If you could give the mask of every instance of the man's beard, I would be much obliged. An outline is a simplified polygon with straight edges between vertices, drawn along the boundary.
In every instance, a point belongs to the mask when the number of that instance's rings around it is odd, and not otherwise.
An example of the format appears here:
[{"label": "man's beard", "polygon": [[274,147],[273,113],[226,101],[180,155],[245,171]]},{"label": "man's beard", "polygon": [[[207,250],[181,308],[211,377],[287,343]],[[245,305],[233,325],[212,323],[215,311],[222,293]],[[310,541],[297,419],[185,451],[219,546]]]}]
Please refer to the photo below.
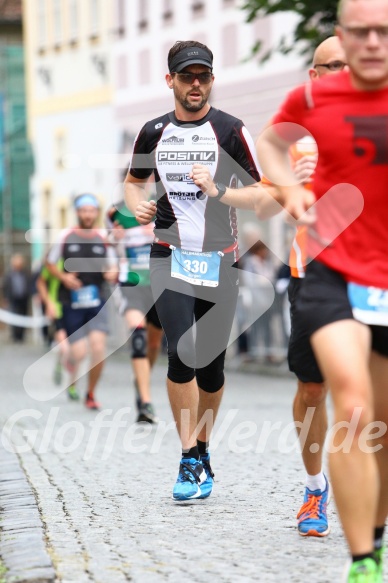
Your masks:
[{"label": "man's beard", "polygon": [[179,95],[175,95],[177,99],[182,106],[185,110],[191,112],[195,112],[199,111],[206,105],[208,98],[208,96],[202,96],[202,98],[200,102],[194,103],[190,103],[187,98],[182,96],[178,94]]},{"label": "man's beard", "polygon": [[84,219],[83,220],[79,219],[79,228],[84,229],[92,229],[94,226],[94,220]]}]

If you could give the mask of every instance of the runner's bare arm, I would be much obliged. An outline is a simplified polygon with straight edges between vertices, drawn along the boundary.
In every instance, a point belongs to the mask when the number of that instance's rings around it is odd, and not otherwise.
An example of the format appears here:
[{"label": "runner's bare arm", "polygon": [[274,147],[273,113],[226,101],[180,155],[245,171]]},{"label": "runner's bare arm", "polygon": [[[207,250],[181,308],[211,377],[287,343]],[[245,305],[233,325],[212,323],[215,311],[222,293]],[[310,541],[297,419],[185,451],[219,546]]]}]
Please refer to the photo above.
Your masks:
[{"label": "runner's bare arm", "polygon": [[267,127],[259,137],[256,144],[259,161],[265,175],[276,187],[278,191],[278,200],[284,207],[294,218],[298,219],[303,216],[306,212],[315,202],[315,196],[313,192],[305,189],[296,177],[290,163],[289,154],[289,150],[290,142],[283,139],[276,133],[272,127]]},{"label": "runner's bare arm", "polygon": [[258,189],[254,200],[254,209],[257,217],[262,220],[268,219],[278,214],[284,210],[282,203],[283,199],[281,194],[275,186],[268,184],[260,183],[261,188]]},{"label": "runner's bare arm", "polygon": [[43,303],[45,307],[45,315],[49,318],[54,320],[57,316],[57,308],[54,301],[50,297],[48,292],[47,283],[45,279],[40,275],[36,281],[36,287],[40,299]]},{"label": "runner's bare arm", "polygon": [[[236,189],[227,187],[225,193],[219,201],[225,205],[247,210],[254,210],[258,200],[267,201],[269,207],[270,197],[273,202],[271,194],[276,195],[276,188],[272,192],[265,187],[259,182],[254,184]],[[195,184],[208,196],[212,198],[218,196],[218,191],[208,168],[209,167],[199,164],[194,164],[192,169],[191,176]],[[276,208],[270,216],[281,210]]]},{"label": "runner's bare arm", "polygon": [[60,280],[65,287],[69,289],[79,289],[82,285],[81,281],[77,278],[77,274],[63,271],[64,270],[59,269],[57,265],[48,261],[46,261],[45,265],[52,276]]},{"label": "runner's bare arm", "polygon": [[317,164],[318,157],[317,153],[312,155],[307,155],[303,156],[295,162],[294,168],[294,172],[299,182],[306,184],[312,182],[312,178]]},{"label": "runner's bare arm", "polygon": [[46,282],[41,275],[37,277],[36,284],[36,288],[39,296],[42,302],[46,304],[50,298],[49,299],[49,295]]},{"label": "runner's bare arm", "polygon": [[[283,197],[280,190],[272,184],[264,177],[260,183],[263,188],[257,191],[257,194],[255,198],[255,212],[258,218],[262,220],[270,218],[283,210],[282,202],[284,202]],[[311,182],[313,173],[314,173],[317,162],[317,154],[304,156],[295,162],[295,165],[293,171],[298,182],[305,184]]]},{"label": "runner's bare arm", "polygon": [[105,280],[109,283],[113,284],[117,282],[119,273],[118,255],[115,246],[109,244],[107,248],[107,252],[106,261],[103,272],[103,276]]}]

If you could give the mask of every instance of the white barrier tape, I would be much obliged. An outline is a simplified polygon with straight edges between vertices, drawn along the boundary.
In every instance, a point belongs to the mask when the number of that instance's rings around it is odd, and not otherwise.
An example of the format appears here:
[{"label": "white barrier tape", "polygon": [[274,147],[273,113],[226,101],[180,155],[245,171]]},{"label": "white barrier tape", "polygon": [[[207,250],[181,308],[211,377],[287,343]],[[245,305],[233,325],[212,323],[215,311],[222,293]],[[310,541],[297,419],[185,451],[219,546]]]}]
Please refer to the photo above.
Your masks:
[{"label": "white barrier tape", "polygon": [[0,309],[0,321],[13,326],[18,326],[26,328],[40,328],[50,323],[50,320],[44,316],[25,316],[16,314],[6,310]]}]

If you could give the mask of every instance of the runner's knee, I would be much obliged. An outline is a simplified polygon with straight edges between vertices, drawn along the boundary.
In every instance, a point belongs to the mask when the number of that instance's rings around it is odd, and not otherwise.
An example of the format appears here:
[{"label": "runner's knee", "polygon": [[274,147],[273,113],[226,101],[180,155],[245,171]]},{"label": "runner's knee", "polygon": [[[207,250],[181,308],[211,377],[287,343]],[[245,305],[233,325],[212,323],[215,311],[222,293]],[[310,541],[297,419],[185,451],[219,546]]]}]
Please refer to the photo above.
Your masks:
[{"label": "runner's knee", "polygon": [[129,340],[130,347],[131,353],[131,358],[133,359],[142,358],[146,358],[147,354],[147,335],[145,327],[138,327],[133,331]]},{"label": "runner's knee", "polygon": [[180,384],[189,383],[195,378],[195,374],[194,369],[189,368],[182,364],[182,366],[176,367],[169,365],[167,376],[169,380],[175,383]]},{"label": "runner's knee", "polygon": [[321,402],[325,400],[327,393],[327,389],[324,384],[317,383],[313,382],[309,382],[305,383],[300,382],[298,390],[304,403],[308,407],[314,407],[318,406]]},{"label": "runner's knee", "polygon": [[187,365],[179,356],[183,356],[183,359],[186,360],[185,356],[180,353],[178,355],[177,343],[170,341],[168,344],[168,371],[167,375],[168,379],[175,383],[180,384],[187,383],[191,381],[195,378],[195,371],[193,367]]},{"label": "runner's knee", "polygon": [[200,389],[208,393],[216,393],[223,387],[225,382],[224,371],[224,367],[225,351],[224,351],[207,366],[196,371],[197,382]]},{"label": "runner's knee", "polygon": [[191,337],[186,337],[185,342],[180,342],[180,335],[176,333],[168,335],[168,371],[167,375],[168,379],[175,383],[181,384],[191,382],[195,377],[195,371],[194,367],[195,361],[195,348],[193,340]]},{"label": "runner's knee", "polygon": [[215,378],[207,378],[199,379],[197,374],[197,380],[199,388],[205,392],[210,393],[215,393],[222,389],[224,385],[225,380],[223,371]]}]

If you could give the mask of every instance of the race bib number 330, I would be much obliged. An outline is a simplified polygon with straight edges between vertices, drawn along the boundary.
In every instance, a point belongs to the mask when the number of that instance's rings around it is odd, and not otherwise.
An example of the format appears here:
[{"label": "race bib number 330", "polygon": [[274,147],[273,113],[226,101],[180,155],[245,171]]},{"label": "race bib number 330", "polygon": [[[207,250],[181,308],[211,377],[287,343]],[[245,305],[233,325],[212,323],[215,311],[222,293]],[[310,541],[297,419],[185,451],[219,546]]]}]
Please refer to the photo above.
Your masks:
[{"label": "race bib number 330", "polygon": [[186,251],[179,249],[173,249],[171,256],[171,276],[175,278],[181,279],[191,284],[212,287],[217,287],[219,283],[219,276],[221,256],[218,252],[198,252]]}]

